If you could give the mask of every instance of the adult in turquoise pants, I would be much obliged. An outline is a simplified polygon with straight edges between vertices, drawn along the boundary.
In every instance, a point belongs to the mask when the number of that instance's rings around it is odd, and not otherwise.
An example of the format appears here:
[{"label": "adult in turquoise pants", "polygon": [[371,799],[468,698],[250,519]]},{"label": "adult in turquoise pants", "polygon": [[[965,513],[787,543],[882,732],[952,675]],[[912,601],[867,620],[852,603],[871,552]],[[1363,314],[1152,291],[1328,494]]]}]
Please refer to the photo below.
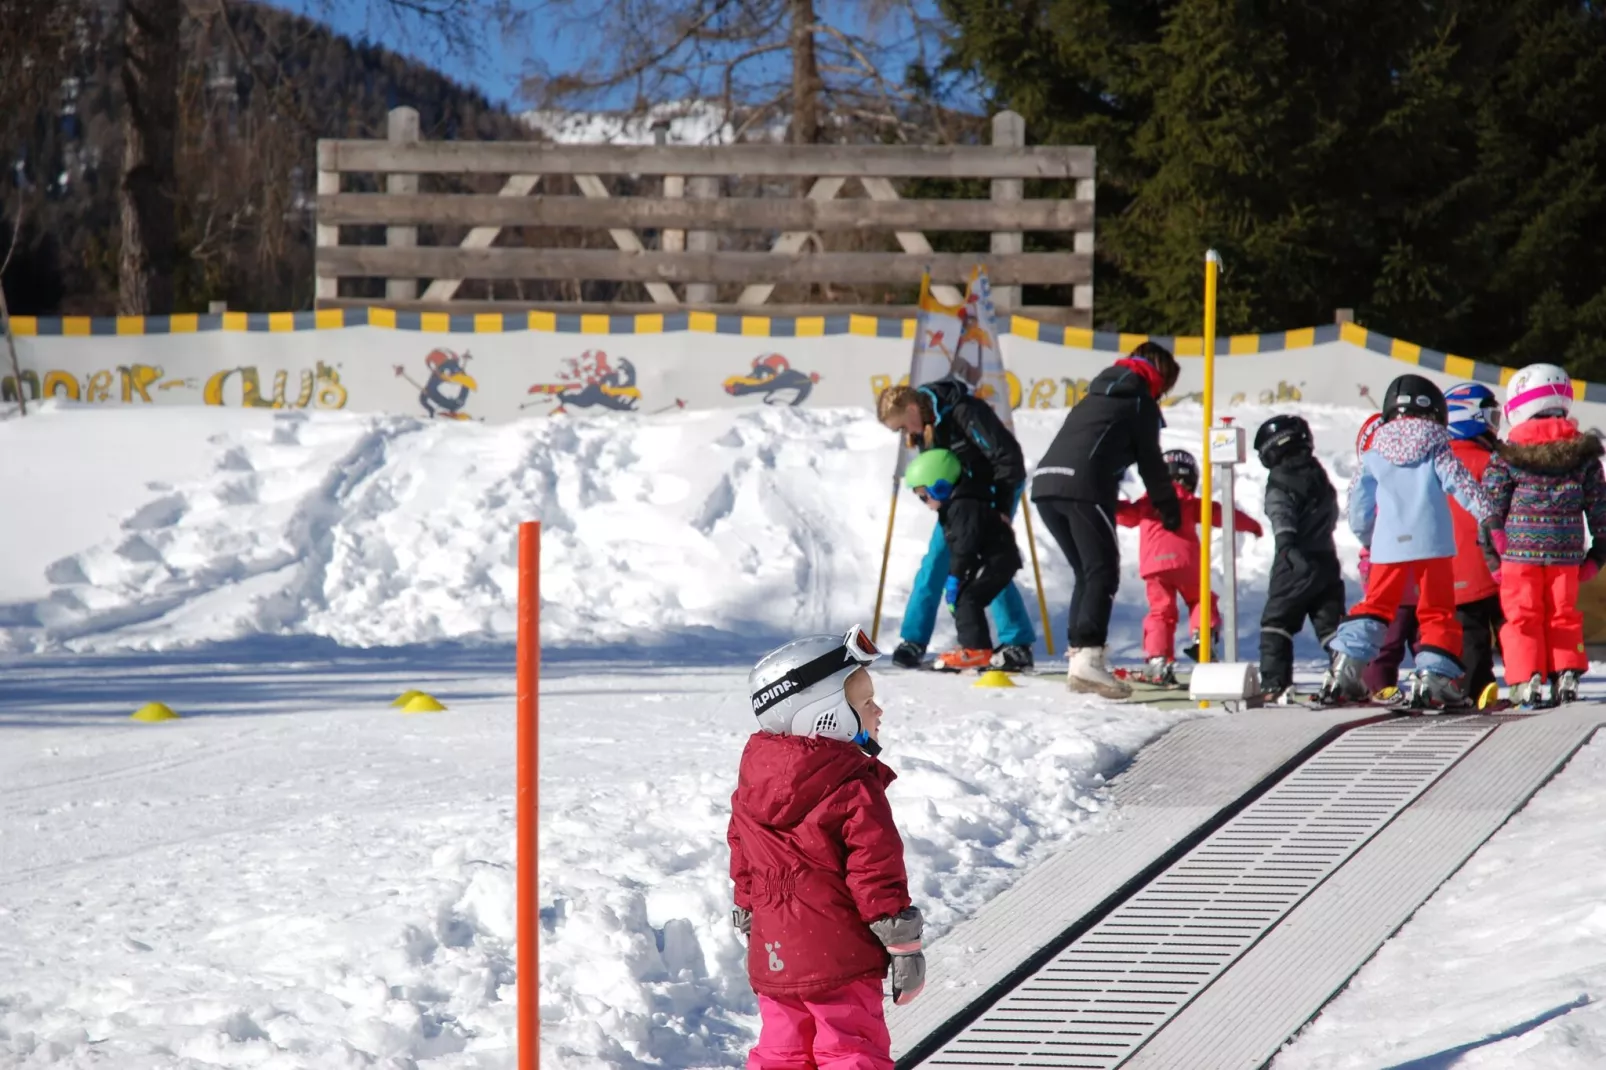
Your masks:
[{"label": "adult in turquoise pants", "polygon": [[[938,611],[942,604],[945,583],[949,572],[949,556],[941,525],[934,525],[927,551],[916,576],[900,627],[900,644],[894,655],[895,662],[905,667],[912,667],[919,664],[931,640]],[[1018,587],[1012,582],[990,605],[1000,646],[994,662],[1005,668],[1028,669],[1033,665],[1032,649],[1037,637]]]}]

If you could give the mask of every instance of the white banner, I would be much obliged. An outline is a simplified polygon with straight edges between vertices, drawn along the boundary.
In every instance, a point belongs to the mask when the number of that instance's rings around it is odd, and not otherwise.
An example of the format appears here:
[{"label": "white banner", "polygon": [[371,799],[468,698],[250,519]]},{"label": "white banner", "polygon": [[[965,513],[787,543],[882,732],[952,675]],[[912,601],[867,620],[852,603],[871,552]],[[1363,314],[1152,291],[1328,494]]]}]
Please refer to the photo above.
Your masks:
[{"label": "white banner", "polygon": [[[438,331],[361,326],[320,329],[228,329],[156,334],[62,333],[62,321],[16,321],[30,329],[17,339],[26,398],[56,397],[96,404],[201,404],[278,408],[340,409],[498,422],[576,412],[641,413],[763,405],[872,406],[881,389],[908,374],[915,321],[834,318],[790,321],[754,318],[710,329],[670,329],[660,317],[634,317],[636,331],[585,333],[556,330]],[[1473,378],[1498,384],[1502,369],[1425,351],[1347,326],[1223,340],[1215,392],[1218,413],[1230,415],[1235,405],[1377,404],[1393,376],[1419,371],[1446,385]],[[1017,319],[998,340],[1010,408],[1062,409],[1076,403],[1097,373],[1146,337],[1049,328]],[[1180,348],[1181,378],[1167,405],[1201,398],[1203,366],[1196,339],[1157,339]],[[1583,425],[1606,428],[1606,388],[1579,383],[1578,414]],[[20,385],[5,367],[3,398],[14,401]]]}]

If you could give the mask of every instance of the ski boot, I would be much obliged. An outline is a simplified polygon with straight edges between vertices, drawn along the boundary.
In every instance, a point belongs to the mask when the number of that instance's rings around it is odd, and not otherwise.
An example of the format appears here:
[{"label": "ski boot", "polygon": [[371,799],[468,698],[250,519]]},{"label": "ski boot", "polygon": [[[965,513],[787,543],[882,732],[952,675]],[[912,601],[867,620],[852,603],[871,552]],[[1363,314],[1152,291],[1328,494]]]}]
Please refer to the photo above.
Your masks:
[{"label": "ski boot", "polygon": [[1541,674],[1535,673],[1529,680],[1513,685],[1510,690],[1510,703],[1512,707],[1528,710],[1544,708],[1546,704],[1544,693],[1544,680]]},{"label": "ski boot", "polygon": [[1322,705],[1334,705],[1365,701],[1371,694],[1362,679],[1363,663],[1343,653],[1335,653],[1317,696],[1317,702]]},{"label": "ski boot", "polygon": [[1290,685],[1286,687],[1263,689],[1258,696],[1261,707],[1278,706],[1293,706],[1302,704],[1294,686]]},{"label": "ski boot", "polygon": [[993,656],[993,650],[982,648],[957,648],[938,655],[932,667],[938,671],[949,672],[962,672],[969,669],[983,670],[989,667]]},{"label": "ski boot", "polygon": [[1030,672],[1035,664],[1033,652],[1029,646],[1012,644],[998,646],[992,655],[990,663],[991,667],[1008,672]]},{"label": "ski boot", "polygon": [[909,641],[901,641],[892,654],[892,663],[898,667],[908,669],[918,669],[922,667],[925,651],[924,647]]},{"label": "ski boot", "polygon": [[1576,670],[1563,670],[1553,679],[1551,687],[1551,705],[1557,706],[1576,701],[1578,697],[1579,679],[1580,673]]},{"label": "ski boot", "polygon": [[1183,653],[1192,661],[1199,663],[1203,654],[1201,647],[1201,635],[1196,631],[1191,633],[1188,644],[1183,647]]},{"label": "ski boot", "polygon": [[1173,687],[1178,684],[1175,672],[1175,663],[1160,655],[1149,658],[1145,667],[1136,674],[1136,678],[1143,682],[1160,686]]},{"label": "ski boot", "polygon": [[1417,670],[1412,677],[1406,703],[1411,709],[1430,714],[1440,713],[1468,708],[1470,701],[1455,679],[1425,670]]}]

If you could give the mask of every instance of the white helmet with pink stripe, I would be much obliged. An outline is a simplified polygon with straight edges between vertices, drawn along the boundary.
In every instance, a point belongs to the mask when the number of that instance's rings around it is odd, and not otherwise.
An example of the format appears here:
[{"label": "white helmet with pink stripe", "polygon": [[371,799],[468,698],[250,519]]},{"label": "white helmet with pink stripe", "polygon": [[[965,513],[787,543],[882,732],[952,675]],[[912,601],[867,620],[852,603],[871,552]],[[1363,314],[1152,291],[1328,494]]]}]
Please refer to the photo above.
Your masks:
[{"label": "white helmet with pink stripe", "polygon": [[1532,364],[1521,369],[1507,382],[1505,414],[1508,426],[1515,426],[1539,415],[1569,415],[1574,398],[1574,394],[1571,378],[1565,370],[1553,364]]}]

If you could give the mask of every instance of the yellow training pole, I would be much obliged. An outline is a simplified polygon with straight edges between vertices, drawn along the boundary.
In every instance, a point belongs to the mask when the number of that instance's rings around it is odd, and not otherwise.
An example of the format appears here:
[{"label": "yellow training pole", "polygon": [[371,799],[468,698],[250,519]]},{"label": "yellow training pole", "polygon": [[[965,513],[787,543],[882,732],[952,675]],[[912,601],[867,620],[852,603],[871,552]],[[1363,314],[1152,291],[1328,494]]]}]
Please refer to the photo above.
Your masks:
[{"label": "yellow training pole", "polygon": [[[1210,462],[1210,440],[1213,421],[1213,405],[1217,286],[1220,261],[1219,254],[1213,249],[1207,252],[1205,263],[1204,288],[1203,352],[1204,356],[1202,482],[1200,504],[1201,527],[1200,582],[1200,663],[1210,662],[1211,639],[1211,549],[1213,528],[1211,522],[1212,482],[1212,466]],[[1200,702],[1200,708],[1208,707],[1208,702]]]},{"label": "yellow training pole", "polygon": [[1039,563],[1035,548],[1035,542],[1032,523],[1030,517],[1030,504],[1027,500],[1024,487],[1020,499],[1022,511],[1025,517],[1029,554],[1031,559],[1040,611],[1040,619],[1043,627],[1046,652],[1051,657],[1055,655],[1055,649],[1052,637],[1052,628],[1047,610],[1045,593],[1043,587]]},{"label": "yellow training pole", "polygon": [[876,643],[882,612],[884,588],[887,572],[893,535],[899,484],[895,474],[893,481],[890,509],[876,598],[871,634],[872,643]]}]

